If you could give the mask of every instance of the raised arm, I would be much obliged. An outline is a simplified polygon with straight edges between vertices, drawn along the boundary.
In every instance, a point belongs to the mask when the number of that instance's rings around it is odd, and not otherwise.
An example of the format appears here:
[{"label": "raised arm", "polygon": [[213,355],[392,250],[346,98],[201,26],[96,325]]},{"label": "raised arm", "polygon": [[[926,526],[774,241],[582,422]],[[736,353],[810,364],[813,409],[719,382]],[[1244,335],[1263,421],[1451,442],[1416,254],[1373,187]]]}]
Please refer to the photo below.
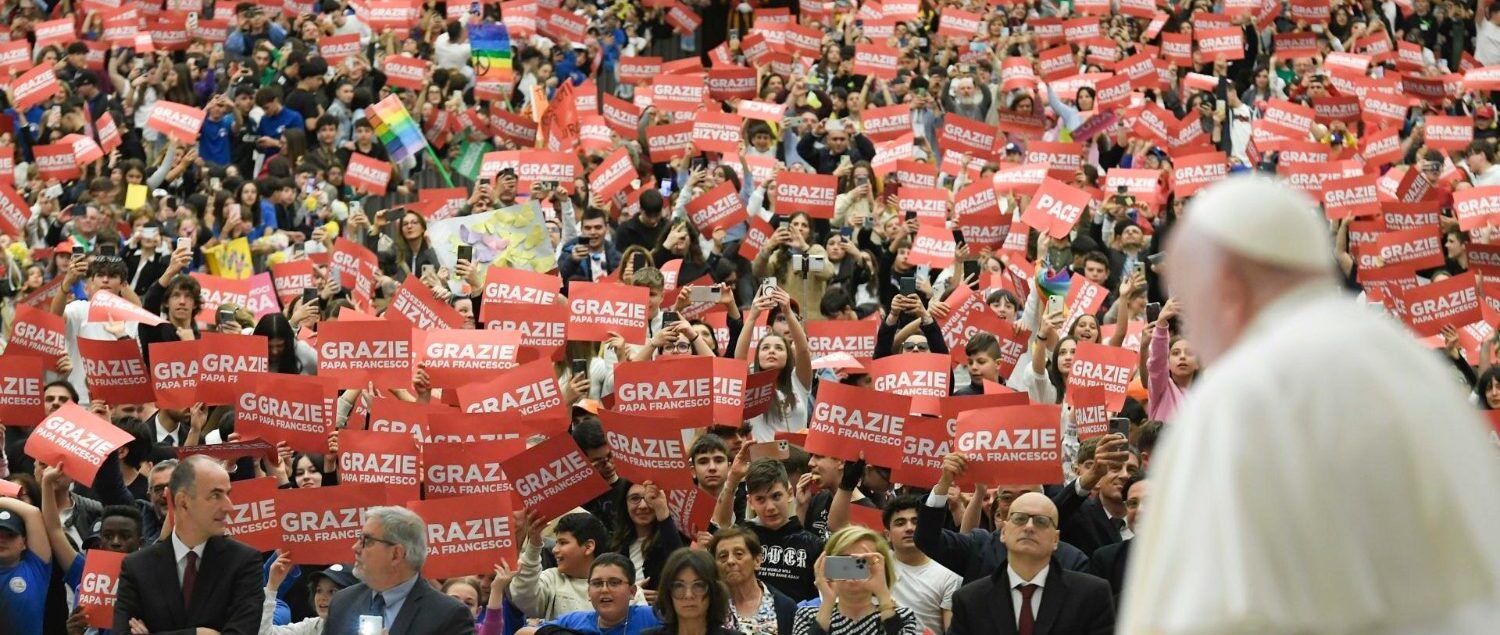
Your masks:
[{"label": "raised arm", "polygon": [[[42,506],[40,515],[52,553],[61,567],[65,569],[71,565],[79,554],[67,538],[57,506],[54,490],[59,488],[61,472],[60,468],[53,466],[44,467],[41,486],[42,492]],[[43,541],[27,541],[30,543]]]}]

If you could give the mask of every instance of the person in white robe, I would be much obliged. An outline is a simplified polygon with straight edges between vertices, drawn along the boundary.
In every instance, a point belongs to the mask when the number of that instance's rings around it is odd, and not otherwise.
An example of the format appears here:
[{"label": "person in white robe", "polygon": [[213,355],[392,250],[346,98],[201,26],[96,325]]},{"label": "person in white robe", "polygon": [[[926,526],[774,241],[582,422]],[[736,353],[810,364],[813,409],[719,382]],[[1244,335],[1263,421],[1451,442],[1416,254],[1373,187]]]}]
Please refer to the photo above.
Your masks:
[{"label": "person in white robe", "polygon": [[1182,303],[1185,324],[1208,369],[1170,421],[1152,469],[1152,510],[1135,537],[1118,633],[1125,634],[1472,634],[1500,632],[1500,453],[1487,439],[1484,424],[1436,354],[1421,347],[1404,327],[1339,291],[1327,222],[1312,200],[1282,184],[1255,176],[1227,179],[1196,196],[1167,246],[1165,278],[1168,291]]}]

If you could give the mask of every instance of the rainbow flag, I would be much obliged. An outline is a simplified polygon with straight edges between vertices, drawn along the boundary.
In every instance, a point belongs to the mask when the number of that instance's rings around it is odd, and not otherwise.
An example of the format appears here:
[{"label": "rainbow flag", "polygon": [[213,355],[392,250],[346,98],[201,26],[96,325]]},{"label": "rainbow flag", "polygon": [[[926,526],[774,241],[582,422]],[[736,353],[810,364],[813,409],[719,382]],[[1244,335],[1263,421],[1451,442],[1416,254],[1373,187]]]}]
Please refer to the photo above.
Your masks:
[{"label": "rainbow flag", "polygon": [[372,124],[378,137],[390,153],[390,159],[393,163],[402,161],[423,151],[426,147],[427,142],[419,128],[395,94],[366,109],[366,117]]},{"label": "rainbow flag", "polygon": [[472,64],[479,77],[508,82],[512,77],[512,47],[506,26],[502,23],[482,23],[469,26],[469,35]]}]

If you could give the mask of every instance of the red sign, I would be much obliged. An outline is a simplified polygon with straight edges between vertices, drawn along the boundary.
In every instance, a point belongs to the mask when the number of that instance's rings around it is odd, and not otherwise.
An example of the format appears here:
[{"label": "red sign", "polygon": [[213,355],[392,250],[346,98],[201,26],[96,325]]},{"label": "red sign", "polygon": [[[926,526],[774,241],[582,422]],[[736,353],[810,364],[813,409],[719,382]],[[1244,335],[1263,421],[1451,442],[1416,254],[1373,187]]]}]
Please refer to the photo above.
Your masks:
[{"label": "red sign", "polygon": [[525,439],[497,439],[454,442],[429,439],[422,447],[425,495],[428,499],[445,498],[486,494],[509,494],[513,489],[502,468],[502,463],[525,449]]},{"label": "red sign", "polygon": [[343,430],[339,436],[338,475],[340,484],[373,484],[386,487],[386,504],[399,504],[419,497],[419,475],[421,462],[417,441],[412,435],[398,432],[385,432],[354,430]]},{"label": "red sign", "polygon": [[[930,223],[924,223],[919,226],[908,256],[908,261],[915,265],[926,265],[934,269],[945,269],[954,262],[957,244],[951,231],[944,226]],[[903,196],[907,193],[903,187]]]},{"label": "red sign", "polygon": [[845,352],[862,363],[867,363],[873,359],[879,322],[868,320],[820,320],[807,323],[806,328],[811,356],[815,359],[837,352]]},{"label": "red sign", "polygon": [[428,72],[431,65],[428,61],[408,56],[404,55],[392,55],[385,58],[383,70],[387,78],[387,83],[390,85],[415,91],[421,90],[427,79]]},{"label": "red sign", "polygon": [[1467,116],[1444,116],[1440,117],[1430,116],[1424,120],[1425,144],[1429,148],[1441,150],[1464,150],[1474,141],[1474,118]]},{"label": "red sign", "polygon": [[385,504],[384,488],[378,485],[356,484],[345,484],[329,487],[278,490],[274,496],[275,512],[279,520],[282,548],[288,551],[290,559],[296,564],[329,564],[347,562],[352,554],[352,548],[362,532],[367,509]]},{"label": "red sign", "polygon": [[589,180],[590,189],[601,198],[607,200],[628,187],[637,176],[635,165],[627,148],[622,145],[603,160],[591,174]]},{"label": "red sign", "polygon": [[1461,229],[1471,231],[1484,226],[1500,211],[1500,186],[1490,185],[1459,190],[1453,193],[1453,211]]},{"label": "red sign", "polygon": [[157,131],[183,144],[192,144],[197,142],[205,114],[203,110],[190,106],[158,99],[151,108],[151,112],[146,123],[146,127]]},{"label": "red sign", "polygon": [[609,490],[608,486],[569,435],[556,435],[518,455],[505,464],[506,471],[512,480],[519,505],[546,519],[555,518]]},{"label": "red sign", "polygon": [[832,383],[821,385],[809,422],[806,448],[809,453],[856,461],[861,453],[870,465],[893,467],[900,464],[903,450],[904,427],[910,415],[910,398],[843,384]]},{"label": "red sign", "polygon": [[652,105],[659,111],[692,113],[704,106],[708,98],[708,93],[705,73],[690,73],[659,76],[652,81]]},{"label": "red sign", "polygon": [[991,485],[1015,483],[1049,484],[1063,482],[1063,472],[1060,423],[1060,407],[1055,405],[1026,405],[970,410],[959,414],[955,426],[954,449],[968,456],[968,467],[965,480]]},{"label": "red sign", "polygon": [[947,151],[955,151],[974,156],[991,156],[996,147],[999,133],[996,128],[985,123],[963,117],[954,113],[949,113],[944,118],[939,134],[938,145]]},{"label": "red sign", "polygon": [[[464,318],[452,307],[434,297],[432,291],[415,275],[409,275],[397,289],[390,301],[386,318],[404,320],[413,327],[421,330],[436,329],[462,329],[465,323]],[[492,267],[490,272],[498,268]]]},{"label": "red sign", "polygon": [[1429,337],[1440,333],[1445,326],[1461,327],[1483,320],[1480,300],[1475,284],[1475,276],[1471,271],[1451,278],[1406,290],[1397,299],[1398,314],[1420,337]]},{"label": "red sign", "polygon": [[[9,182],[0,182],[0,230],[9,235],[19,235],[31,215],[31,209],[22,196],[13,188]],[[6,149],[10,151],[12,162],[14,157],[14,147]],[[9,175],[5,175],[4,180],[11,180]]]},{"label": "red sign", "polygon": [[268,343],[266,336],[212,333],[204,333],[197,382],[198,401],[211,405],[233,404],[244,390],[244,383],[252,380],[257,373],[269,372]]},{"label": "red sign", "polygon": [[33,151],[37,173],[42,180],[53,180],[64,181],[79,178],[82,172],[71,144],[59,143],[34,146]]},{"label": "red sign", "polygon": [[891,80],[896,77],[901,52],[897,48],[875,44],[858,44],[856,46],[852,72],[857,75],[863,75],[868,77]]},{"label": "red sign", "polygon": [[1205,60],[1238,60],[1243,58],[1245,46],[1244,42],[1243,31],[1237,27],[1200,30],[1194,32],[1200,54]]},{"label": "red sign", "polygon": [[711,236],[717,229],[726,229],[745,220],[746,213],[738,192],[734,188],[732,182],[726,181],[712,189],[693,198],[687,205],[687,212],[693,224],[706,237]]},{"label": "red sign", "polygon": [[947,397],[950,391],[952,361],[948,355],[937,353],[919,353],[913,352],[887,356],[876,360],[869,366],[872,386],[877,392],[913,397]]},{"label": "red sign", "polygon": [[644,343],[647,336],[649,291],[644,287],[627,286],[615,283],[592,283],[574,282],[569,286],[570,294],[569,302],[572,318],[567,325],[567,339],[583,341],[604,341],[610,338],[610,332],[619,333],[627,342]]},{"label": "red sign", "polygon": [[80,356],[85,369],[90,397],[115,404],[140,404],[153,402],[152,381],[145,368],[138,342],[132,339],[116,340],[98,340],[79,338],[77,343]]},{"label": "red sign", "polygon": [[24,111],[51,98],[61,92],[61,87],[53,71],[53,66],[46,64],[40,64],[10,82],[12,100],[17,110]]},{"label": "red sign", "polygon": [[467,384],[459,387],[457,393],[460,405],[465,413],[506,414],[518,420],[518,424],[539,432],[557,432],[559,427],[565,428],[569,418],[568,404],[562,401],[560,389],[550,361],[544,359],[524,364],[504,373],[490,382],[479,384]]},{"label": "red sign", "polygon": [[156,407],[166,409],[188,409],[197,402],[197,394],[199,367],[203,346],[201,340],[158,342],[150,344],[151,370]]},{"label": "red sign", "polygon": [[346,182],[353,190],[373,195],[382,195],[386,193],[392,172],[392,168],[389,162],[379,160],[360,153],[356,152],[350,155],[344,177]]},{"label": "red sign", "polygon": [[1126,389],[1133,375],[1138,358],[1137,353],[1127,349],[1080,341],[1077,345],[1074,361],[1067,387],[1068,392],[1080,387],[1103,386],[1108,394],[1107,404],[1111,412],[1118,412],[1123,405],[1126,394]]},{"label": "red sign", "polygon": [[321,322],[318,328],[319,376],[333,379],[340,388],[363,388],[373,382],[375,388],[409,388],[412,381],[412,330],[410,324],[400,321],[385,320],[350,322],[338,320]]},{"label": "red sign", "polygon": [[537,349],[539,357],[550,357],[563,346],[567,338],[566,333],[570,315],[569,306],[560,304],[534,305],[511,303],[487,303],[482,306],[481,315],[484,328],[521,332],[521,346]]},{"label": "red sign", "polygon": [[64,473],[74,481],[90,487],[103,461],[113,459],[115,451],[135,438],[130,433],[97,416],[75,403],[67,403],[54,412],[33,429],[24,447],[25,454],[40,463],[61,467]]},{"label": "red sign", "polygon": [[615,367],[614,409],[621,413],[641,416],[670,417],[689,426],[701,424],[711,418],[715,389],[713,363],[716,359],[710,357],[689,356],[676,358],[666,358],[643,362],[623,362]]},{"label": "red sign", "polygon": [[1376,177],[1373,173],[1355,177],[1334,179],[1323,182],[1323,200],[1326,214],[1329,219],[1340,219],[1375,215],[1380,212],[1380,205],[1377,194]]},{"label": "red sign", "polygon": [[621,477],[635,483],[651,482],[665,489],[692,487],[692,470],[681,428],[676,418],[627,414],[606,409],[600,411],[599,415],[613,458],[613,462]]},{"label": "red sign", "polygon": [[324,377],[264,373],[254,377],[245,388],[250,388],[237,397],[236,428],[240,435],[255,436],[274,442],[285,440],[292,449],[308,453],[326,453],[328,433],[332,430],[335,417],[335,390],[332,382]]},{"label": "red sign", "polygon": [[483,293],[483,299],[486,305],[511,303],[516,304],[555,305],[559,297],[560,281],[555,274],[545,274],[516,269],[492,266],[487,270]]},{"label": "red sign", "polygon": [[0,423],[27,426],[42,419],[45,413],[42,397],[43,392],[44,364],[42,358],[16,352],[0,356]]},{"label": "red sign", "polygon": [[511,496],[504,494],[483,494],[470,496],[432,500],[411,500],[406,506],[425,521],[428,546],[427,560],[422,569],[423,575],[441,578],[484,574],[498,562],[503,561],[516,568],[519,546],[524,537],[515,536],[511,515]]},{"label": "red sign", "polygon": [[1378,255],[1384,262],[1384,266],[1403,266],[1419,270],[1444,266],[1443,236],[1436,226],[1409,230],[1390,232],[1381,235],[1375,242]]},{"label": "red sign", "polygon": [[420,362],[428,374],[431,384],[438,387],[455,388],[464,384],[486,381],[496,374],[518,367],[521,354],[521,335],[514,331],[455,329],[456,330],[441,329],[425,332]]},{"label": "red sign", "polygon": [[66,327],[64,318],[47,311],[23,304],[18,304],[15,309],[14,319],[6,351],[12,355],[22,354],[40,357],[49,369],[55,367],[59,358],[68,354],[66,343]]},{"label": "red sign", "polygon": [[1188,196],[1211,184],[1227,178],[1229,165],[1223,152],[1211,152],[1189,155],[1176,160],[1173,164],[1173,190],[1179,197]]},{"label": "red sign", "polygon": [[1068,391],[1067,399],[1072,408],[1071,414],[1076,431],[1079,441],[1107,435],[1109,424],[1109,412],[1107,406],[1107,394],[1102,386],[1087,386]]},{"label": "red sign", "polygon": [[799,211],[804,212],[817,219],[832,219],[834,212],[834,205],[838,189],[838,178],[832,175],[806,174],[791,172],[784,172],[777,178],[775,198],[777,214],[789,215]]},{"label": "red sign", "polygon": [[1062,238],[1071,232],[1091,200],[1090,195],[1084,191],[1049,177],[1039,190],[1024,213],[1021,220],[1031,227],[1046,228],[1049,235],[1055,238]]},{"label": "red sign", "polygon": [[251,546],[259,550],[273,550],[281,547],[281,534],[276,513],[275,495],[279,491],[276,477],[268,476],[233,482],[230,494],[233,504],[233,511],[225,520],[225,535]]},{"label": "red sign", "polygon": [[84,568],[77,590],[77,607],[82,610],[89,626],[101,629],[112,629],[114,607],[118,586],[121,566],[127,554],[99,549],[90,549],[86,552]]},{"label": "red sign", "polygon": [[661,57],[621,57],[617,63],[617,77],[620,82],[630,84],[643,84],[651,81],[661,74],[662,61]]}]

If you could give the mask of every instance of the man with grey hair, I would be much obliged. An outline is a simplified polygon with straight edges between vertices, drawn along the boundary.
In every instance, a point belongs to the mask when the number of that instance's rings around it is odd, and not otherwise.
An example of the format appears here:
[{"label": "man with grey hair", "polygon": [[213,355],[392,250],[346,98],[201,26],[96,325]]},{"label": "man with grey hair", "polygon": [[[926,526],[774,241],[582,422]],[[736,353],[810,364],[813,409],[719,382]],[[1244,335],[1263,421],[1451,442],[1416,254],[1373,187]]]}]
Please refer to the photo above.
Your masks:
[{"label": "man with grey hair", "polygon": [[173,631],[198,634],[253,635],[259,631],[263,596],[260,552],[224,535],[226,517],[232,512],[229,475],[219,462],[201,454],[181,460],[172,470],[167,494],[174,524],[171,537],[126,557],[121,569],[114,612],[113,632],[129,633],[136,624],[153,633]]},{"label": "man with grey hair", "polygon": [[1187,331],[1207,370],[1185,395],[1152,466],[1152,514],[1139,528],[1130,556],[1120,634],[1245,633],[1492,634],[1500,617],[1500,544],[1491,535],[1500,522],[1500,467],[1480,419],[1450,377],[1451,370],[1400,325],[1339,293],[1328,224],[1313,201],[1279,181],[1242,176],[1215,185],[1196,196],[1168,242],[1164,280],[1180,304]]},{"label": "man with grey hair", "polygon": [[470,611],[456,600],[440,593],[423,581],[420,574],[427,555],[427,525],[420,516],[402,507],[376,507],[366,510],[363,529],[353,546],[355,558],[354,573],[361,582],[338,592],[331,601],[325,629],[327,633],[364,635],[373,627],[374,635],[472,634],[476,631]]}]

